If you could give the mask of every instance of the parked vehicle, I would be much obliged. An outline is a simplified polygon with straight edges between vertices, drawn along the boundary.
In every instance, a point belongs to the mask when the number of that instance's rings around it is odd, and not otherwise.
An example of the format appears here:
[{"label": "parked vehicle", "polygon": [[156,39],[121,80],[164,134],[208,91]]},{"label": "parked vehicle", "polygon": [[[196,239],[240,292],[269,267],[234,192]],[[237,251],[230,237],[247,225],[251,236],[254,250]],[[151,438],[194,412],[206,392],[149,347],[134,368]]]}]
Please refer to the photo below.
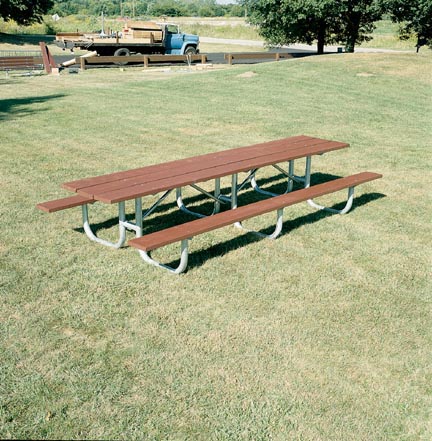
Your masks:
[{"label": "parked vehicle", "polygon": [[121,32],[112,33],[107,35],[102,32],[98,34],[76,33],[57,33],[55,41],[56,45],[64,49],[69,49],[73,52],[74,48],[85,49],[91,51],[96,51],[99,56],[126,56],[138,54],[169,54],[173,55],[194,54],[199,53],[199,36],[182,33],[178,25],[170,23],[140,22],[128,22]]}]

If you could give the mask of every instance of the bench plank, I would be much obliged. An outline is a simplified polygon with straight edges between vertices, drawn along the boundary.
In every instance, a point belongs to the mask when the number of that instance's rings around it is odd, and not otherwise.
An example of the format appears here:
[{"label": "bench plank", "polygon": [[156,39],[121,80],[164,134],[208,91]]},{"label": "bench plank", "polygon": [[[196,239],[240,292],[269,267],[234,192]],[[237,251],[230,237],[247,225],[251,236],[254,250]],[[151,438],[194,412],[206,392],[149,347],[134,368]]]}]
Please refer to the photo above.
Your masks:
[{"label": "bench plank", "polygon": [[143,251],[150,251],[172,243],[191,238],[197,235],[263,214],[277,210],[301,202],[348,188],[353,187],[366,182],[381,178],[381,174],[369,172],[363,172],[351,176],[337,179],[293,192],[261,201],[213,215],[209,217],[199,219],[183,224],[149,234],[142,237],[133,239],[128,242],[129,245]]},{"label": "bench plank", "polygon": [[90,203],[95,203],[94,199],[78,195],[68,197],[64,198],[45,202],[37,204],[36,207],[42,211],[50,213]]},{"label": "bench plank", "polygon": [[25,56],[12,56],[10,57],[0,57],[0,70],[21,70],[36,69],[40,69],[42,66],[41,57]]}]

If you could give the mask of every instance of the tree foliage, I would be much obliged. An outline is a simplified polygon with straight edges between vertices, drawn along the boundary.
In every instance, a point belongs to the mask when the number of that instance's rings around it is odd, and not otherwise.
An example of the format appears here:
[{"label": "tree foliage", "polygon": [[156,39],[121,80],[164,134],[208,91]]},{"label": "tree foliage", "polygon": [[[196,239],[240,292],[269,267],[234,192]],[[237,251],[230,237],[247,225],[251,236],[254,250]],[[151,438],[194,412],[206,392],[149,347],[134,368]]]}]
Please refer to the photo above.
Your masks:
[{"label": "tree foliage", "polygon": [[335,9],[340,18],[336,22],[336,28],[335,32],[338,40],[346,45],[345,47],[348,52],[353,52],[356,44],[366,41],[371,39],[370,35],[375,27],[374,22],[380,19],[382,15],[382,7],[378,0],[343,0],[334,2],[336,7]]},{"label": "tree foliage", "polygon": [[401,24],[400,35],[401,38],[408,38],[413,34],[415,34],[417,38],[417,51],[422,46],[427,44],[432,48],[432,0],[383,0],[385,10],[389,13],[393,21]]},{"label": "tree foliage", "polygon": [[333,42],[331,23],[328,19],[329,15],[327,11],[329,1],[324,1],[320,2],[312,0],[246,0],[246,5],[251,23],[258,26],[259,33],[263,36],[268,43],[272,45],[282,45],[294,43],[303,43],[312,44],[316,39],[318,42],[318,52],[322,52],[325,44]]},{"label": "tree foliage", "polygon": [[43,16],[53,5],[53,0],[0,0],[0,17],[6,20],[13,20],[22,25],[28,25],[35,22],[41,21]]},{"label": "tree foliage", "polygon": [[99,15],[103,11],[105,15],[112,16],[127,16],[131,17],[138,16],[168,16],[172,17],[181,16],[193,16],[212,17],[228,15],[231,16],[240,16],[244,14],[244,9],[237,4],[233,0],[233,4],[220,4],[213,0],[106,0],[55,0],[52,11],[62,16],[73,15]]},{"label": "tree foliage", "polygon": [[325,44],[344,43],[348,51],[353,51],[355,44],[368,39],[368,35],[374,28],[374,22],[381,17],[381,9],[377,0],[245,0],[248,9],[250,22],[257,25],[262,36],[271,44],[279,44],[304,43],[311,44],[316,40],[318,45],[318,52],[322,53]]}]

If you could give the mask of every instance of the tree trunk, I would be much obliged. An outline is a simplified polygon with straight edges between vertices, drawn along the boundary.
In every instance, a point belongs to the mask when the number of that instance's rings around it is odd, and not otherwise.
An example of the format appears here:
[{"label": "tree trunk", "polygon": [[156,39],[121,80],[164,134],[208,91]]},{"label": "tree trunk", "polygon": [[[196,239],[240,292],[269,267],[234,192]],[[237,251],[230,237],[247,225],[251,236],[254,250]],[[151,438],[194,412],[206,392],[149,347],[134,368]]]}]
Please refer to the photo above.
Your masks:
[{"label": "tree trunk", "polygon": [[358,39],[360,26],[361,16],[359,12],[350,11],[347,18],[347,24],[346,47],[346,52],[354,53],[355,45]]},{"label": "tree trunk", "polygon": [[352,53],[354,52],[355,44],[355,39],[354,39],[348,38],[350,39],[347,39],[345,47],[345,51],[348,53]]},{"label": "tree trunk", "polygon": [[317,43],[317,52],[318,54],[322,54],[324,53],[325,35],[326,28],[324,22],[321,22],[318,29],[317,38],[318,42]]}]

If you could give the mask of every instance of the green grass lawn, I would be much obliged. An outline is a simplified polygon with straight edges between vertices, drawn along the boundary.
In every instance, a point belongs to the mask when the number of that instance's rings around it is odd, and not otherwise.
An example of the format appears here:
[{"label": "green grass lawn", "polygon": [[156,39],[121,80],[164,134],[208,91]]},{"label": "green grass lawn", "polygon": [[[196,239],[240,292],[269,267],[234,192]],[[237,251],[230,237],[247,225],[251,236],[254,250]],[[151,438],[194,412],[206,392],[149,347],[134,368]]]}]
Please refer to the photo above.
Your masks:
[{"label": "green grass lawn", "polygon": [[[2,233],[0,241],[0,438],[101,439],[298,440],[427,440],[432,438],[431,273],[431,177],[432,57],[427,54],[341,54],[197,72],[179,68],[165,71],[138,68],[89,70],[76,75],[44,76],[0,76],[0,191]],[[357,188],[354,209],[345,216],[318,214],[305,203],[286,210],[283,234],[275,241],[259,240],[230,226],[192,239],[189,272],[177,277],[143,263],[135,249],[112,250],[90,242],[82,232],[79,208],[48,215],[35,209],[36,203],[69,194],[60,188],[61,182],[299,134],[350,142],[350,148],[313,159],[314,182],[329,175],[342,176],[366,170],[382,173],[385,177]],[[90,213],[102,237],[115,237],[115,207],[96,205]],[[145,228],[151,230],[187,219],[177,213],[171,197],[151,216]],[[274,223],[274,214],[248,221],[251,228],[265,229]],[[166,263],[177,258],[178,246],[169,246],[155,254]],[[282,182],[265,169],[259,177],[273,187]],[[323,198],[330,205],[340,202],[346,193]],[[207,204],[186,191],[195,205]]]},{"label": "green grass lawn", "polygon": [[[417,40],[414,36],[406,40],[402,40],[398,38],[399,24],[390,22],[390,20],[387,19],[381,20],[375,23],[376,27],[372,35],[373,38],[368,42],[361,44],[361,47],[400,50],[411,50],[415,51]],[[425,45],[420,51],[431,51]]]}]

